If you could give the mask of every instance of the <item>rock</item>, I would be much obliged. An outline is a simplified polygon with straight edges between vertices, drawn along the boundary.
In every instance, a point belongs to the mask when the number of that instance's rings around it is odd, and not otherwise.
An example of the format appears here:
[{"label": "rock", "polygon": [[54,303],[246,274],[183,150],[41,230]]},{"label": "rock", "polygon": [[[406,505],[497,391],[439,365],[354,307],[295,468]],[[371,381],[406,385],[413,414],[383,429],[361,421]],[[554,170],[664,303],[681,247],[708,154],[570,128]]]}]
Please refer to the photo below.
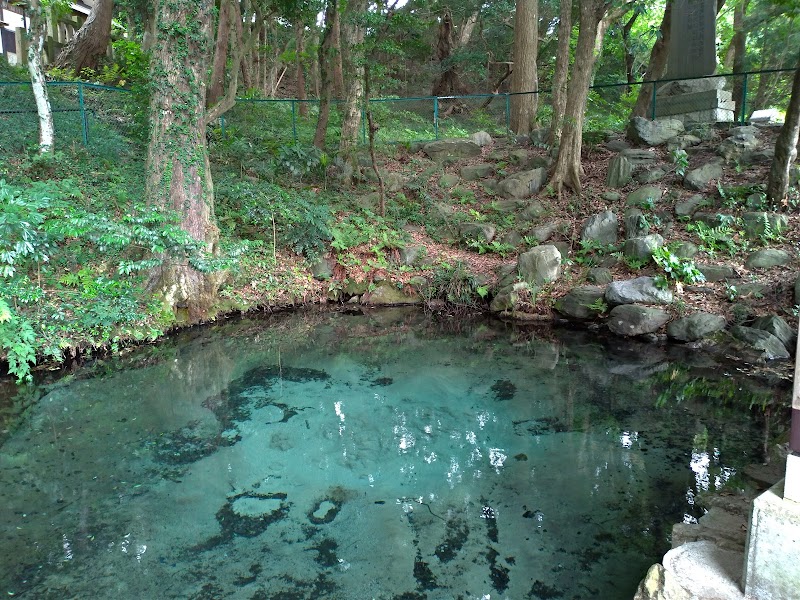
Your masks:
[{"label": "rock", "polygon": [[614,307],[609,314],[608,323],[609,330],[618,335],[629,336],[641,335],[655,332],[670,320],[670,314],[664,310],[631,304],[625,304]]},{"label": "rock", "polygon": [[545,215],[548,211],[541,202],[537,200],[531,200],[527,204],[522,212],[517,216],[520,220],[525,222],[534,221]]},{"label": "rock", "polygon": [[563,297],[556,300],[555,305],[556,310],[561,313],[572,318],[583,319],[594,318],[601,311],[590,307],[599,300],[602,301],[606,290],[602,287],[596,286],[579,286],[571,290]]},{"label": "rock", "polygon": [[513,309],[518,301],[518,293],[512,289],[498,293],[492,300],[489,307],[490,311],[496,313],[513,310]]},{"label": "rock", "polygon": [[493,210],[498,213],[505,215],[514,213],[527,206],[525,201],[514,199],[504,199],[500,200],[496,200],[492,205]]},{"label": "rock", "polygon": [[509,152],[509,160],[512,164],[517,165],[522,165],[527,164],[528,159],[529,155],[528,151],[523,149],[517,149]]},{"label": "rock", "polygon": [[542,168],[549,169],[552,165],[554,163],[554,159],[548,156],[536,155],[528,160],[526,164],[528,169]]},{"label": "rock", "polygon": [[800,276],[799,276],[795,278],[794,289],[794,304],[796,305],[800,305]]},{"label": "rock", "polygon": [[733,267],[726,265],[710,265],[696,264],[697,269],[704,275],[706,282],[716,282],[738,278],[738,274]]},{"label": "rock", "polygon": [[600,285],[605,285],[610,283],[614,280],[610,269],[603,267],[593,267],[588,272],[586,278],[588,282]]},{"label": "rock", "polygon": [[726,321],[724,317],[704,312],[699,312],[670,322],[667,328],[667,334],[670,338],[684,342],[690,342],[699,340],[705,338],[711,334],[724,329],[726,325]]},{"label": "rock", "polygon": [[785,251],[778,249],[774,249],[766,248],[755,252],[749,255],[746,260],[745,265],[747,269],[768,268],[786,265],[791,261],[791,256]]},{"label": "rock", "polygon": [[783,344],[787,351],[792,352],[795,346],[796,338],[796,333],[794,329],[785,322],[781,317],[774,315],[758,317],[752,325],[752,328],[766,331],[780,340]]},{"label": "rock", "polygon": [[424,153],[437,162],[443,162],[447,159],[462,158],[467,158],[477,156],[481,154],[481,149],[479,145],[469,140],[463,139],[451,138],[430,142],[424,145],[422,149]]},{"label": "rock", "polygon": [[709,204],[709,200],[700,194],[695,194],[684,201],[680,202],[675,205],[675,214],[679,217],[689,217],[700,208]]},{"label": "rock", "polygon": [[470,135],[469,139],[474,143],[480,147],[484,147],[492,144],[493,140],[491,136],[488,132],[484,131],[479,131]]},{"label": "rock", "polygon": [[651,259],[654,251],[664,245],[664,240],[662,236],[658,234],[651,234],[641,237],[633,238],[626,240],[624,247],[624,256],[631,259],[643,261]]},{"label": "rock", "polygon": [[537,286],[556,280],[561,275],[561,260],[562,256],[558,249],[553,245],[540,245],[520,255],[518,259],[517,268],[519,274],[522,280],[532,285]]},{"label": "rock", "polygon": [[529,235],[536,239],[540,244],[546,241],[557,231],[558,227],[558,223],[552,222],[539,226],[535,228],[530,231]]},{"label": "rock", "polygon": [[748,283],[742,283],[735,286],[738,293],[738,297],[743,298],[762,298],[767,288],[765,284],[757,282],[752,282]]},{"label": "rock", "polygon": [[658,146],[665,143],[672,138],[684,132],[684,127],[683,122],[677,119],[662,119],[655,121],[651,121],[642,117],[634,117],[630,122],[626,131],[627,137],[636,144],[641,144],[651,146]]},{"label": "rock", "polygon": [[460,224],[458,228],[460,236],[466,240],[477,240],[483,242],[491,242],[494,238],[496,234],[496,228],[493,224],[473,222]]},{"label": "rock", "polygon": [[486,163],[481,163],[483,164],[470,165],[462,167],[461,172],[461,177],[466,181],[473,181],[493,176],[496,170],[495,165]]},{"label": "rock", "polygon": [[709,162],[696,169],[687,172],[684,178],[684,185],[689,188],[694,190],[701,191],[705,189],[712,181],[720,179],[723,173],[723,168],[721,164],[717,162]]},{"label": "rock", "polygon": [[439,182],[439,187],[444,190],[448,190],[456,186],[460,182],[460,178],[457,174],[445,173],[440,177]]},{"label": "rock", "polygon": [[312,264],[310,268],[313,277],[320,281],[327,280],[331,278],[333,274],[333,269],[336,264],[335,259],[322,257]]},{"label": "rock", "polygon": [[671,152],[675,150],[681,149],[681,150],[695,146],[701,143],[703,141],[698,137],[691,134],[682,134],[684,135],[679,135],[673,138],[668,141],[667,149]]},{"label": "rock", "polygon": [[648,169],[639,171],[634,178],[638,182],[644,184],[652,183],[661,179],[668,173],[664,168],[657,167],[657,168]]},{"label": "rock", "polygon": [[614,139],[606,142],[604,145],[607,149],[613,152],[620,152],[624,150],[630,149],[630,145],[627,141],[620,139]]},{"label": "rock", "polygon": [[384,281],[377,284],[375,288],[371,291],[366,293],[362,296],[361,303],[367,305],[392,305],[419,304],[422,298],[415,292],[408,293],[404,289],[389,281]]},{"label": "rock", "polygon": [[617,242],[618,236],[618,223],[616,214],[609,210],[589,217],[584,223],[581,236],[581,241],[587,241],[591,240],[603,244],[613,244]]},{"label": "rock", "polygon": [[663,189],[658,186],[644,186],[629,193],[626,200],[626,205],[631,206],[647,208],[651,208],[662,199]]},{"label": "rock", "polygon": [[617,202],[621,199],[621,195],[617,192],[611,191],[606,191],[601,194],[601,198],[607,202],[613,203]]},{"label": "rock", "polygon": [[366,279],[362,281],[358,281],[351,279],[346,280],[346,281],[342,291],[348,296],[359,296],[367,292],[369,287],[369,283]]},{"label": "rock", "polygon": [[730,330],[733,336],[753,349],[761,351],[763,356],[766,360],[785,359],[790,357],[789,353],[780,340],[769,332],[754,328],[735,325]]},{"label": "rock", "polygon": [[766,194],[759,192],[749,194],[745,202],[745,205],[748,210],[755,211],[761,211],[765,210],[767,204],[766,199]]},{"label": "rock", "polygon": [[609,285],[606,292],[606,300],[613,305],[640,303],[645,304],[670,304],[673,300],[673,293],[668,289],[661,289],[655,286],[653,277],[642,276],[634,279],[614,282]]},{"label": "rock", "polygon": [[643,213],[639,208],[627,208],[624,214],[624,226],[626,239],[644,236],[648,234],[650,229],[649,223]]},{"label": "rock", "polygon": [[738,127],[733,129],[728,133],[732,134],[720,144],[717,151],[719,155],[729,162],[741,160],[758,148],[760,143],[757,137],[758,133],[758,129],[751,127]]},{"label": "rock", "polygon": [[523,241],[523,238],[519,231],[514,230],[510,230],[503,234],[503,235],[499,242],[515,248]]},{"label": "rock", "polygon": [[642,149],[628,149],[620,152],[620,155],[626,158],[635,169],[639,167],[646,167],[653,164],[659,158],[654,151]]},{"label": "rock", "polygon": [[501,181],[498,186],[498,192],[503,196],[507,198],[526,198],[538,192],[546,179],[547,174],[545,168],[538,168],[527,171],[523,171],[514,174]]},{"label": "rock", "polygon": [[711,227],[718,227],[722,225],[726,222],[732,222],[733,216],[721,213],[701,212],[696,212],[693,216],[693,220],[701,222]]},{"label": "rock", "polygon": [[621,188],[631,181],[632,175],[632,166],[628,159],[621,155],[617,155],[610,160],[606,180],[606,186],[614,188]]},{"label": "rock", "polygon": [[769,228],[769,233],[774,236],[779,235],[788,228],[789,223],[787,215],[781,214],[763,212],[748,212],[741,215],[745,235],[750,239],[756,239],[767,235]]},{"label": "rock", "polygon": [[690,260],[700,251],[696,244],[688,241],[678,241],[670,244],[670,249],[673,255],[677,257],[677,258]]},{"label": "rock", "polygon": [[422,246],[410,246],[399,249],[397,263],[401,265],[412,266],[418,259],[425,248]]}]

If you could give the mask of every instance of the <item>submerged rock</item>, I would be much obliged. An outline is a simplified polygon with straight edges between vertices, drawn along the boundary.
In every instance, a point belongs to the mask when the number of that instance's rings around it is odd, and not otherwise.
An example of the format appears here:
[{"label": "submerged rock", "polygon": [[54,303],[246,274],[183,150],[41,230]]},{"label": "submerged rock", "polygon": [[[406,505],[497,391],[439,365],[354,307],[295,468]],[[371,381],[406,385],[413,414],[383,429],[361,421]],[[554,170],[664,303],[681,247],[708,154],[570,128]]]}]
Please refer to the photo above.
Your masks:
[{"label": "submerged rock", "polygon": [[618,335],[629,336],[635,336],[655,332],[670,320],[670,314],[664,310],[631,304],[619,305],[610,311],[608,322],[609,330]]}]

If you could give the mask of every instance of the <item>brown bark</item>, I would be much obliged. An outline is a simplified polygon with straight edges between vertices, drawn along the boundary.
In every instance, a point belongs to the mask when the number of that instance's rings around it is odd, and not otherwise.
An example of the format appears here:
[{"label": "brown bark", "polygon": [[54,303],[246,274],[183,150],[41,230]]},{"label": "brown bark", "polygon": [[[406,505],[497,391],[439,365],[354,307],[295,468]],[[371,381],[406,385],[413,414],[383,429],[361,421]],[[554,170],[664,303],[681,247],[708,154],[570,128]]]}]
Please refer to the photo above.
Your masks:
[{"label": "brown bark", "polygon": [[797,157],[797,148],[800,135],[800,61],[798,61],[797,70],[794,76],[791,98],[786,112],[785,121],[775,145],[775,153],[771,167],[767,191],[768,198],[775,203],[780,203],[784,201],[788,193],[791,167]]},{"label": "brown bark", "polygon": [[[672,11],[673,0],[667,0],[664,15],[660,27],[660,33],[651,51],[647,69],[643,77],[644,81],[660,79],[666,72],[669,42],[671,35]],[[650,115],[653,97],[653,84],[641,84],[636,103],[630,117],[645,117]]]},{"label": "brown bark", "polygon": [[303,101],[307,99],[304,66],[304,46],[305,26],[302,21],[298,21],[294,27],[295,32],[296,54],[296,96],[299,101],[299,115],[302,117],[308,117],[308,104]]},{"label": "brown bark", "polygon": [[581,184],[582,168],[581,164],[582,132],[586,103],[595,60],[594,51],[599,25],[605,13],[606,5],[603,0],[581,0],[580,5],[580,26],[574,62],[568,88],[562,136],[557,159],[550,183],[559,194],[566,185],[578,194],[582,191]]},{"label": "brown bark", "polygon": [[341,36],[341,25],[340,10],[338,4],[340,0],[336,0],[337,7],[332,16],[331,31],[331,42],[330,46],[334,89],[334,98],[343,99],[345,95],[345,91],[343,57],[343,52]]},{"label": "brown bark", "polygon": [[551,147],[555,147],[560,144],[566,101],[567,82],[569,65],[569,55],[572,26],[572,0],[561,0],[558,31],[558,43],[552,87],[552,102],[553,112],[550,131],[548,140]]},{"label": "brown bark", "polygon": [[[214,222],[214,195],[206,140],[205,119],[206,80],[210,52],[212,0],[158,0],[156,36],[151,66],[152,91],[150,109],[151,129],[146,168],[146,196],[149,203],[175,211],[179,216],[180,227],[201,244],[208,253],[215,253],[218,239],[218,230]],[[201,273],[192,267],[187,259],[164,257],[164,263],[152,272],[148,285],[149,289],[161,295],[166,305],[174,309],[188,309],[190,319],[197,320],[206,313],[215,297],[219,278]]]},{"label": "brown bark", "polygon": [[344,69],[347,76],[345,83],[346,89],[339,147],[339,155],[343,160],[351,163],[355,172],[357,165],[355,150],[358,145],[361,126],[362,108],[364,97],[364,59],[362,45],[364,41],[364,28],[358,23],[357,19],[360,14],[367,10],[367,0],[348,0],[341,24],[343,54],[344,58]]},{"label": "brown bark", "polygon": [[[625,50],[626,81],[630,84],[634,81],[633,67],[634,65],[634,55],[631,50],[630,36],[632,28],[641,13],[635,10],[630,19],[624,24],[622,32],[623,36],[623,43]],[[630,87],[626,88],[626,93],[630,91]]]},{"label": "brown bark", "polygon": [[319,99],[320,101],[318,119],[313,144],[320,149],[324,149],[328,123],[330,114],[330,108],[335,85],[335,55],[337,51],[334,46],[334,23],[338,23],[338,0],[328,0],[326,5],[325,26],[322,42],[319,48],[319,55],[318,59],[321,83]]},{"label": "brown bark", "polygon": [[451,61],[452,55],[458,47],[454,35],[454,26],[451,11],[447,7],[441,17],[438,32],[438,37],[436,49],[436,58],[440,65],[440,74],[434,83],[432,90],[432,95],[439,96],[459,95],[464,94],[466,90],[461,82],[459,74],[455,66]]},{"label": "brown bark", "polygon": [[110,40],[111,26],[113,11],[113,0],[97,0],[86,20],[74,36],[61,51],[55,61],[54,66],[64,69],[71,68],[77,75],[84,69],[96,69],[100,58],[106,54]]},{"label": "brown bark", "polygon": [[[747,9],[749,4],[748,0],[740,0],[734,10],[734,33],[731,45],[733,49],[733,73],[740,73],[745,71],[746,47],[747,33],[744,23]],[[733,97],[735,105],[734,115],[734,119],[742,118],[741,112],[744,101],[744,83],[742,77],[733,77]]]},{"label": "brown bark", "polygon": [[210,80],[208,88],[206,102],[207,106],[212,106],[217,103],[224,93],[225,75],[231,33],[233,4],[238,4],[238,0],[222,0],[219,11],[216,40]]},{"label": "brown bark", "polygon": [[514,63],[511,79],[510,118],[510,128],[516,135],[527,135],[532,129],[538,107],[538,76],[537,69],[538,39],[538,0],[516,0],[513,55]]}]

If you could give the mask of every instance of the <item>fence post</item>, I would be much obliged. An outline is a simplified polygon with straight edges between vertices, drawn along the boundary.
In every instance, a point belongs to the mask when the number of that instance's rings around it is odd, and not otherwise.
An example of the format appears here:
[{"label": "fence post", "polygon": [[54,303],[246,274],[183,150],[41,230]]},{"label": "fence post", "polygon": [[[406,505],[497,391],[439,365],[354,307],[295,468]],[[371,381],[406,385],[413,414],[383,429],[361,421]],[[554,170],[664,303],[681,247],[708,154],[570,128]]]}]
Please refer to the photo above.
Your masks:
[{"label": "fence post", "polygon": [[657,104],[656,95],[656,83],[654,80],[652,87],[653,87],[652,92],[652,97],[651,120],[655,121],[656,117],[656,102]]},{"label": "fence post", "polygon": [[293,141],[295,145],[298,143],[297,128],[297,115],[296,102],[293,98],[291,101],[292,125],[293,137]]},{"label": "fence post", "polygon": [[439,100],[438,96],[433,98],[434,104],[434,129],[435,139],[438,140],[439,138]]},{"label": "fence post", "polygon": [[506,92],[505,97],[505,116],[506,134],[508,137],[511,133],[510,126],[510,94]]},{"label": "fence post", "polygon": [[746,121],[746,109],[747,101],[748,85],[748,81],[747,72],[743,76],[742,94],[741,103],[741,111],[740,122],[744,125]]},{"label": "fence post", "polygon": [[83,91],[84,87],[83,82],[78,82],[78,93],[80,114],[81,118],[82,136],[84,146],[88,146],[88,127],[85,108],[84,95]]}]

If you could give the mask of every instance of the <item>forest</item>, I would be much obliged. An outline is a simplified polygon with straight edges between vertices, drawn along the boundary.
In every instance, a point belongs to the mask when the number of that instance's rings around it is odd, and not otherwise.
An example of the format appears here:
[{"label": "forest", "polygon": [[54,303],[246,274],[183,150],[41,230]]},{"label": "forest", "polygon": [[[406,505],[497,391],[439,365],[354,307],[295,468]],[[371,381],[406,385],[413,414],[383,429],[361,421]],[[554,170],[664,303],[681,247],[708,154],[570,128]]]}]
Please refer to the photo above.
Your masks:
[{"label": "forest", "polygon": [[[684,1],[526,0],[485,2],[434,0],[325,0],[95,0],[85,21],[54,49],[53,31],[72,18],[66,0],[4,1],[4,11],[26,16],[25,55],[0,63],[0,205],[0,349],[10,375],[27,382],[35,365],[156,339],[174,327],[251,309],[341,299],[349,285],[371,293],[387,278],[403,289],[417,276],[424,299],[478,307],[492,299],[495,274],[469,272],[457,256],[415,266],[395,261],[411,244],[410,231],[436,223],[437,200],[445,199],[480,225],[497,205],[495,194],[462,187],[440,193],[429,186],[449,165],[421,164],[418,143],[432,140],[430,109],[446,137],[465,137],[478,132],[537,151],[545,160],[544,205],[567,204],[575,220],[587,217],[600,192],[590,184],[593,148],[637,117],[650,119],[656,81],[667,79],[673,8]],[[800,121],[799,3],[792,0],[717,0],[714,8],[714,74],[726,75],[736,121],[744,125],[756,110],[773,109],[784,122],[770,167],[758,173],[766,203],[788,213],[796,207],[797,179],[793,172]],[[483,271],[539,242],[524,234],[516,242],[448,236],[444,227],[430,237],[474,258],[495,258]],[[91,141],[81,144],[69,119],[91,104]],[[677,147],[669,156],[673,171],[683,174],[689,163],[687,153]],[[417,177],[398,183],[395,166],[419,162]],[[596,251],[565,230],[561,236],[584,255]],[[330,274],[314,277],[321,259],[334,258]],[[497,171],[512,167],[511,153],[499,161]],[[83,111],[84,143],[89,127]],[[358,200],[377,193],[368,204]]]}]

